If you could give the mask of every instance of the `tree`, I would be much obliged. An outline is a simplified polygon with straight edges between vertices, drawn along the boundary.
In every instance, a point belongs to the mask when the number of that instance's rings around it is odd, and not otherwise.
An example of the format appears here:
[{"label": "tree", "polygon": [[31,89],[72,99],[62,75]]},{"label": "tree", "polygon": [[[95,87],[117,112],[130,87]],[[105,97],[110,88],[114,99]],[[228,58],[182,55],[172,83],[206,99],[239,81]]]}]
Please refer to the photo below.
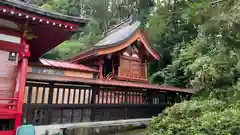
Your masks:
[{"label": "tree", "polygon": [[[239,59],[238,50],[237,48],[233,48],[232,44],[229,39],[232,35],[236,38],[238,32],[231,31],[238,28],[236,18],[232,18],[232,13],[239,14],[236,12],[236,7],[232,6],[232,1],[224,2],[212,5],[212,1],[206,1],[204,2],[195,3],[190,2],[186,2],[188,11],[189,10],[191,11],[184,15],[188,16],[186,22],[191,26],[197,26],[197,35],[192,39],[185,40],[184,36],[179,38],[183,40],[180,44],[172,44],[175,46],[173,50],[173,61],[171,65],[167,66],[167,68],[160,72],[158,72],[159,75],[165,78],[164,83],[170,84],[172,83],[184,85],[181,87],[185,87],[188,85],[193,86],[198,86],[197,88],[203,87],[208,87],[212,86],[215,87],[218,85],[222,86],[224,84],[228,85],[232,82],[236,82],[236,75],[238,75],[238,71],[235,69]],[[192,36],[192,33],[187,32],[188,37]],[[239,39],[233,39],[232,41],[236,41]],[[180,35],[181,31],[177,30],[179,34]],[[224,80],[228,80],[230,82],[223,81]],[[218,67],[221,65],[223,67]],[[230,25],[233,23],[234,25]]]},{"label": "tree", "polygon": [[[83,30],[78,32],[74,35],[70,41],[65,42],[61,45],[51,51],[43,57],[49,57],[59,59],[66,57],[70,57],[73,53],[75,55],[81,51],[85,48],[89,48],[103,37],[108,31],[111,27],[119,23],[125,18],[129,17],[130,15],[135,14],[137,17],[142,18],[139,16],[146,16],[146,14],[151,5],[145,3],[151,3],[151,0],[146,0],[142,1],[136,0],[80,0],[49,0],[44,4],[40,7],[50,10],[55,10],[53,11],[73,16],[77,16],[79,17],[83,16],[92,20],[88,24]],[[138,12],[140,7],[145,12]],[[77,39],[79,43],[77,46]],[[71,47],[76,47],[75,49]]]},{"label": "tree", "polygon": [[[171,53],[172,53],[175,47],[188,42],[197,37],[197,24],[195,24],[192,20],[188,19],[191,13],[188,3],[182,0],[178,1],[174,0],[176,1],[163,1],[157,4],[157,9],[155,13],[149,17],[148,26],[147,31],[148,29],[148,34],[151,41],[151,42],[161,55],[162,57],[161,61],[155,62],[151,64],[150,63],[149,72],[151,76],[152,74],[151,81],[154,82],[162,82],[163,84],[163,79],[160,74],[162,72],[158,72],[167,66],[167,65],[172,63],[172,57]],[[175,75],[174,77],[171,81],[173,82],[170,83],[175,83],[176,86],[185,86],[180,84],[177,84],[179,79],[181,80],[185,78],[185,77],[180,77],[181,76],[182,76],[182,72],[180,69],[177,74],[178,74],[179,78],[178,79]],[[182,83],[185,84],[187,83]]]},{"label": "tree", "polygon": [[[240,133],[239,124],[240,98],[239,94],[240,88],[240,55],[238,43],[239,39],[239,11],[240,1],[238,0],[213,1],[209,0],[201,0],[203,1],[185,2],[187,6],[182,9],[188,9],[186,20],[187,24],[190,24],[196,26],[197,34],[198,35],[188,41],[183,40],[180,44],[173,44],[172,57],[172,62],[162,70],[156,73],[162,78],[162,82],[166,84],[188,87],[199,91],[192,100],[177,104],[167,109],[150,123],[148,130],[148,135],[190,135],[194,134],[203,135],[236,135]],[[161,33],[165,34],[165,31]]]}]

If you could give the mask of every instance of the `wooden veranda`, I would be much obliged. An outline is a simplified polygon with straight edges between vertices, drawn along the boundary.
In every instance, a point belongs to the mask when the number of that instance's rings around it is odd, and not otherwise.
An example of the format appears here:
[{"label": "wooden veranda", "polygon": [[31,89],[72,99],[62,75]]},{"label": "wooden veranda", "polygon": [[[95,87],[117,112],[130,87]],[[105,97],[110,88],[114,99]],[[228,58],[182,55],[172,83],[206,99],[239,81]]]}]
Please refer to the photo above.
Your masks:
[{"label": "wooden veranda", "polygon": [[79,78],[69,77],[62,77],[50,75],[42,75],[31,73],[28,74],[25,92],[24,111],[24,117],[28,123],[35,125],[43,125],[56,124],[71,123],[84,122],[101,121],[125,119],[148,118],[155,116],[162,112],[165,107],[173,104],[174,103],[189,99],[192,93],[187,90],[179,89],[168,87],[149,87],[152,86],[139,83],[134,86],[131,86],[132,83],[127,83],[130,85],[125,85],[126,82],[114,81],[108,81],[104,85],[103,81],[87,79],[79,80]]}]

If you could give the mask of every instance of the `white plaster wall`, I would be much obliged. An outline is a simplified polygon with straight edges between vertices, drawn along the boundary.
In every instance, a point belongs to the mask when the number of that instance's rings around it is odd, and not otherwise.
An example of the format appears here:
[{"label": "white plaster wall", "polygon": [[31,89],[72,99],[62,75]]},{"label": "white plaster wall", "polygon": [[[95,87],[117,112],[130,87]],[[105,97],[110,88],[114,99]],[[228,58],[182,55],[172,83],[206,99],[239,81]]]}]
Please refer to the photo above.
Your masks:
[{"label": "white plaster wall", "polygon": [[8,42],[16,43],[20,44],[21,42],[21,38],[19,37],[9,35],[3,34],[0,33],[0,40]]}]

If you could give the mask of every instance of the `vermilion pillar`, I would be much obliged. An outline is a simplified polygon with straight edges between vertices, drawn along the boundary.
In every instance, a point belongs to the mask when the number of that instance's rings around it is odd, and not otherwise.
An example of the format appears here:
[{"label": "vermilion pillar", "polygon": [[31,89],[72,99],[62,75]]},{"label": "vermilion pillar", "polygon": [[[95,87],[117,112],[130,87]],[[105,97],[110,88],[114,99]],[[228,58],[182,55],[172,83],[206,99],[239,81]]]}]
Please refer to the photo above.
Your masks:
[{"label": "vermilion pillar", "polygon": [[20,62],[20,79],[16,81],[20,82],[19,83],[19,88],[17,88],[18,90],[17,98],[18,98],[16,110],[17,110],[17,117],[16,117],[14,129],[16,130],[22,123],[22,108],[24,100],[24,93],[26,82],[27,71],[28,65],[28,59],[30,55],[29,49],[29,45],[26,44],[25,40],[23,40],[22,43],[25,47],[25,49],[23,53],[22,54],[22,58]]}]

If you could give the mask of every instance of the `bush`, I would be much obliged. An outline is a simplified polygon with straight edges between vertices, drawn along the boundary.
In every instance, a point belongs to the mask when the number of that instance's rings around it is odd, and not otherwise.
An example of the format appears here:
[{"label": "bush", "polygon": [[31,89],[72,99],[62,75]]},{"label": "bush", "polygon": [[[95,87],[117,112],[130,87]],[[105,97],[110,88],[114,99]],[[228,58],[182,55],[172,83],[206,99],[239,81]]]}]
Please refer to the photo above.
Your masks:
[{"label": "bush", "polygon": [[161,114],[157,117],[153,118],[149,125],[147,135],[236,135],[240,134],[240,109],[232,107],[230,109],[225,102],[216,99],[207,100],[197,101],[198,100],[187,101],[177,104],[172,107],[168,108]]}]

